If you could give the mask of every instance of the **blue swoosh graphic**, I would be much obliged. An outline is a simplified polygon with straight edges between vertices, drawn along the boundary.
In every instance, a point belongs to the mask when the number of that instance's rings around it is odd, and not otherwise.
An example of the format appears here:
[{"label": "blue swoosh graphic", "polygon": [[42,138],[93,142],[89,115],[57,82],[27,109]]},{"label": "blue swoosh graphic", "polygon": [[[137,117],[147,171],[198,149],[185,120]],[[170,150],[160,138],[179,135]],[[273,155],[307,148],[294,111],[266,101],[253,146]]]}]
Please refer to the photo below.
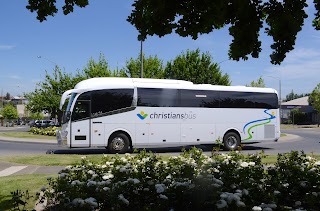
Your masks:
[{"label": "blue swoosh graphic", "polygon": [[276,117],[273,115],[266,112],[271,109],[267,109],[263,111],[265,112],[264,113],[268,114],[270,117],[271,118],[266,118],[252,121],[246,124],[243,128],[243,131],[245,135],[245,128],[249,125],[253,123],[260,122],[262,121],[274,119]]},{"label": "blue swoosh graphic", "polygon": [[146,118],[141,115],[141,114],[137,114],[137,115],[142,121],[144,118]]}]

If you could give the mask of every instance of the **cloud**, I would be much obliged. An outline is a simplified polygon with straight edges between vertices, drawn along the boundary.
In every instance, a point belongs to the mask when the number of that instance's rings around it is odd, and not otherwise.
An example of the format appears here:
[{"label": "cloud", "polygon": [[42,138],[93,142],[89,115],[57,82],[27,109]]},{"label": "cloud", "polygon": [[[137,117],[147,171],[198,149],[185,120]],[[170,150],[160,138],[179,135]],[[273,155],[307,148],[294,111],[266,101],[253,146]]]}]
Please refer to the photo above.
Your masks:
[{"label": "cloud", "polygon": [[0,50],[10,50],[16,47],[17,46],[9,45],[0,45]]},{"label": "cloud", "polygon": [[285,60],[284,64],[289,63],[287,64],[293,63],[302,62],[304,63],[307,59],[307,61],[314,60],[318,60],[318,59],[320,56],[320,52],[316,50],[312,49],[303,48],[299,48],[294,50],[288,54],[286,59]]},{"label": "cloud", "polygon": [[298,93],[307,93],[312,91],[316,84],[320,82],[319,78],[320,72],[320,60],[318,59],[320,56],[320,52],[316,51],[312,49],[301,48],[295,50],[289,54],[285,61],[279,66],[273,66],[270,68],[266,69],[267,75],[272,76],[280,77],[282,82],[283,88],[283,92],[285,93],[291,90],[295,90]]},{"label": "cloud", "polygon": [[10,75],[9,78],[12,79],[18,80],[22,78],[21,77],[17,75]]}]

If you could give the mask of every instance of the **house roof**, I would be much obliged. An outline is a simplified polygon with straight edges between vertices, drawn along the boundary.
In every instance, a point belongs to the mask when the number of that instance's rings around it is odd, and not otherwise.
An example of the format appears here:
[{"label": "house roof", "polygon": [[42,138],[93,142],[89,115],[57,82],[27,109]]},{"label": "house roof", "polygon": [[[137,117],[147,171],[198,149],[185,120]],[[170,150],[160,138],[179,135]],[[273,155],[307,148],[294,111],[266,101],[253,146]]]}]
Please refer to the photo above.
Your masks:
[{"label": "house roof", "polygon": [[289,101],[281,103],[281,105],[287,105],[302,106],[307,106],[309,105],[308,100],[309,97],[308,96],[304,96],[306,97],[299,98]]}]

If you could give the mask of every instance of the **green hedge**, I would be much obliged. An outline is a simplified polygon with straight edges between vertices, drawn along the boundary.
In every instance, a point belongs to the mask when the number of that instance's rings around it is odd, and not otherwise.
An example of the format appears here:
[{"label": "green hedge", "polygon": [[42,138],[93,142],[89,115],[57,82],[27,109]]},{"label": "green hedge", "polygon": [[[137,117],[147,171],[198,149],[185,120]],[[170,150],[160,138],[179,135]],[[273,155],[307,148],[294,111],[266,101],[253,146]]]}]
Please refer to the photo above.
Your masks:
[{"label": "green hedge", "polygon": [[51,127],[43,128],[32,127],[30,128],[30,132],[32,132],[34,134],[45,135],[52,136],[56,136],[56,130],[59,128],[55,126]]}]

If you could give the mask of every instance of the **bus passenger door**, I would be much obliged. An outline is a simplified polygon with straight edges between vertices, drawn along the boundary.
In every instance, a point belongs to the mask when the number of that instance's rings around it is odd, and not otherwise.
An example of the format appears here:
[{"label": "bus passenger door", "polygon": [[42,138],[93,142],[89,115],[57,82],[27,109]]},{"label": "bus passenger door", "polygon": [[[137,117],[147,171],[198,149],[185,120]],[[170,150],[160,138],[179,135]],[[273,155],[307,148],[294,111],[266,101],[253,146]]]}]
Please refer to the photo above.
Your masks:
[{"label": "bus passenger door", "polygon": [[74,107],[71,118],[71,132],[70,136],[71,138],[70,147],[90,147],[91,143],[90,141],[91,137],[90,136],[91,122],[90,117],[91,113],[90,104],[91,100],[77,100],[77,101]]}]

